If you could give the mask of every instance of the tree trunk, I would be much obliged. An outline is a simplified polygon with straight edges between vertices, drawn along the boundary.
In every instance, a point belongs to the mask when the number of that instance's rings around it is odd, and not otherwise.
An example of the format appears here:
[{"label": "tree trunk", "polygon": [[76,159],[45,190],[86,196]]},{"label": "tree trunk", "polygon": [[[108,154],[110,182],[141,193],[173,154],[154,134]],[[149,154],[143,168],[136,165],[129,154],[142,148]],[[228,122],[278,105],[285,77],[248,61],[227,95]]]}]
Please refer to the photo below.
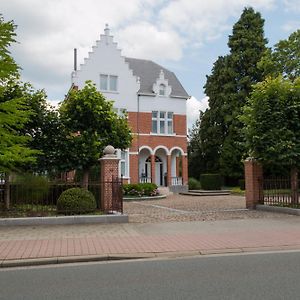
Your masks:
[{"label": "tree trunk", "polygon": [[4,190],[4,194],[5,208],[8,210],[10,207],[10,178],[9,173],[5,173],[5,179]]},{"label": "tree trunk", "polygon": [[297,204],[298,202],[298,171],[297,167],[293,166],[291,169],[291,195],[292,193],[291,202],[293,204]]},{"label": "tree trunk", "polygon": [[83,188],[88,189],[89,177],[89,167],[88,169],[84,169],[83,171],[82,186]]}]

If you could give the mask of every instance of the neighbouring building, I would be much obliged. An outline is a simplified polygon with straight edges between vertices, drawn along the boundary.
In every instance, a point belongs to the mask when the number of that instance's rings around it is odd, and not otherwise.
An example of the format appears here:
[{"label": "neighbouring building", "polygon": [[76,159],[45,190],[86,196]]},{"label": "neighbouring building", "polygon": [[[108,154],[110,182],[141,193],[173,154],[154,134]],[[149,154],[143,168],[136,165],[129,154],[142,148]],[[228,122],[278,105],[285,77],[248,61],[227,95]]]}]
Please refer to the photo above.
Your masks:
[{"label": "neighbouring building", "polygon": [[107,99],[114,101],[114,108],[120,114],[126,112],[133,136],[133,142],[131,148],[124,151],[118,151],[120,162],[120,174],[128,183],[147,182],[152,182],[160,186],[169,186],[175,191],[187,185],[188,178],[187,165],[187,136],[186,113],[186,101],[189,96],[173,72],[149,60],[130,58],[121,55],[121,51],[115,43],[107,25],[103,33],[97,42],[79,69],[75,68],[72,74],[72,86],[81,89],[84,85],[86,80],[92,80]]}]

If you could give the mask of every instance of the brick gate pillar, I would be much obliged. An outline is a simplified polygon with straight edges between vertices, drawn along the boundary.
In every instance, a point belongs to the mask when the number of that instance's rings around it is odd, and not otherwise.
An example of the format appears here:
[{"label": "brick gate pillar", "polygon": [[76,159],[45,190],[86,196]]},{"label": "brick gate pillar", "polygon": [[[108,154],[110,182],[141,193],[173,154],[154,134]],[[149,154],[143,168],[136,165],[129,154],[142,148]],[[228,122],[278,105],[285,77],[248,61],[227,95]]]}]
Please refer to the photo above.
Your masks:
[{"label": "brick gate pillar", "polygon": [[263,170],[261,165],[253,158],[249,158],[244,161],[245,171],[245,179],[246,201],[246,208],[255,209],[257,204],[258,204],[260,195],[262,191]]},{"label": "brick gate pillar", "polygon": [[99,159],[101,168],[100,178],[101,190],[100,200],[101,205],[101,209],[105,211],[109,211],[111,209],[113,201],[113,187],[112,182],[119,177],[119,160],[115,152],[115,147],[108,145],[104,150],[104,156]]}]

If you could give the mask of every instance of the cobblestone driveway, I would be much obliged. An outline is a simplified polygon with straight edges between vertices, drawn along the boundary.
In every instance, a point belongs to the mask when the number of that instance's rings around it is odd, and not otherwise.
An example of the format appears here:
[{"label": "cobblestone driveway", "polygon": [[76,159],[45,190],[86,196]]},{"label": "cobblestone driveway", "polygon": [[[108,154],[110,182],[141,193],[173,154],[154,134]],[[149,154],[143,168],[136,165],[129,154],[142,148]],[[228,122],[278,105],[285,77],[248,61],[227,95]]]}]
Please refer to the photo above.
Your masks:
[{"label": "cobblestone driveway", "polygon": [[251,210],[247,210],[245,204],[245,197],[232,195],[226,196],[188,196],[175,194],[161,200],[131,201],[124,201],[124,213],[129,214],[129,221],[135,223],[175,222],[186,221],[206,221],[221,220],[238,219],[261,218],[280,218],[284,216],[280,214]]}]

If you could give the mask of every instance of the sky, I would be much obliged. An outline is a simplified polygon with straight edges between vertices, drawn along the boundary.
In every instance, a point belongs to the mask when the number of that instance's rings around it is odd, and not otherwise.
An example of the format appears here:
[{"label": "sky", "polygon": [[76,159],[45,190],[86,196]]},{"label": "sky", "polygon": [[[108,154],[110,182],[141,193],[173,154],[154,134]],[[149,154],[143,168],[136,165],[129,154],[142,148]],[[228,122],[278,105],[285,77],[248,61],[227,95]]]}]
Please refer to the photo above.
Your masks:
[{"label": "sky", "polygon": [[220,55],[226,55],[229,51],[227,45],[228,37],[231,33],[234,23],[239,19],[244,7],[251,7],[260,12],[265,21],[265,35],[269,42],[268,46],[272,46],[280,40],[285,39],[294,31],[300,28],[300,0],[160,0],[23,0],[0,0],[1,13],[6,21],[12,20],[18,26],[16,30],[18,43],[11,46],[11,52],[16,61],[22,67],[22,80],[31,82],[36,89],[45,89],[49,100],[55,103],[62,101],[71,84],[71,74],[73,67],[73,49],[78,48],[78,63],[81,64],[103,32],[107,22],[115,39],[124,56],[154,60],[175,73],[188,93],[191,97],[187,102],[188,127],[191,127],[199,115],[199,110],[206,110],[208,103],[208,99],[205,94],[203,87],[206,81],[206,75],[210,75],[213,64]]}]

